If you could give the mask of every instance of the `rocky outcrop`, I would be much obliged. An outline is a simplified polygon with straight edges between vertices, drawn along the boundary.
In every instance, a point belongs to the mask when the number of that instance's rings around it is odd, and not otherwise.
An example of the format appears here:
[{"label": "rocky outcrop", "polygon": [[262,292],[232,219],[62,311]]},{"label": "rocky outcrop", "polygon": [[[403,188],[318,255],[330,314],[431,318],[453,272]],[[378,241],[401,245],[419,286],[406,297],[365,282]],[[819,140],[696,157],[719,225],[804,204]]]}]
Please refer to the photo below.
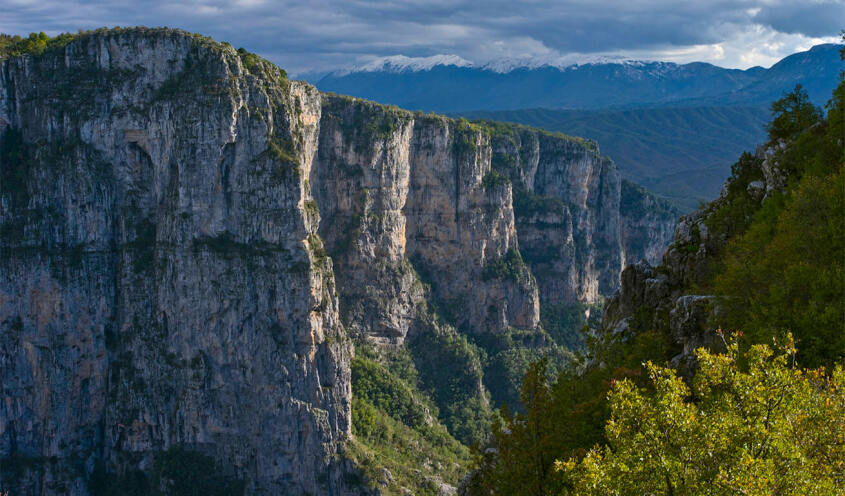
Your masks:
[{"label": "rocky outcrop", "polygon": [[459,328],[473,333],[500,332],[510,327],[532,330],[538,327],[540,304],[594,302],[616,290],[624,260],[646,258],[654,261],[670,239],[676,211],[640,188],[623,181],[612,161],[600,155],[594,143],[519,126],[494,123],[472,123],[385,107],[349,97],[324,96],[319,152],[310,180],[323,219],[319,232],[335,262],[345,320],[351,328],[384,341],[402,342],[426,293],[417,276],[430,285],[434,299]]},{"label": "rocky outcrop", "polygon": [[[291,82],[273,65],[202,37],[177,31],[133,29],[84,34],[65,46],[0,63],[0,394],[1,488],[24,494],[86,494],[97,484],[118,488],[128,478],[159,488],[178,483],[166,464],[184,453],[201,453],[205,469],[251,493],[342,494],[364,491],[348,485],[353,467],[341,461],[350,430],[350,335],[399,346],[409,336],[442,330],[443,318],[468,334],[502,333],[514,327],[541,336],[540,304],[591,302],[615,290],[623,263],[656,254],[675,216],[638,210],[656,201],[639,189],[626,196],[617,169],[591,142],[512,125],[476,124],[409,112],[319,92],[305,83]],[[470,381],[486,403],[479,366]]]},{"label": "rocky outcrop", "polygon": [[627,340],[632,333],[654,330],[664,331],[674,344],[676,353],[672,358],[672,364],[684,374],[690,375],[696,366],[693,352],[696,348],[719,346],[721,341],[716,332],[722,326],[724,318],[724,300],[712,295],[698,294],[701,288],[708,288],[714,265],[729,241],[740,232],[766,198],[774,191],[782,192],[787,183],[786,174],[778,169],[775,150],[779,145],[758,148],[754,156],[743,157],[735,167],[734,176],[725,183],[719,198],[688,215],[681,217],[676,227],[673,242],[663,255],[661,263],[655,267],[645,261],[629,266],[622,272],[620,288],[606,304],[599,333]]}]

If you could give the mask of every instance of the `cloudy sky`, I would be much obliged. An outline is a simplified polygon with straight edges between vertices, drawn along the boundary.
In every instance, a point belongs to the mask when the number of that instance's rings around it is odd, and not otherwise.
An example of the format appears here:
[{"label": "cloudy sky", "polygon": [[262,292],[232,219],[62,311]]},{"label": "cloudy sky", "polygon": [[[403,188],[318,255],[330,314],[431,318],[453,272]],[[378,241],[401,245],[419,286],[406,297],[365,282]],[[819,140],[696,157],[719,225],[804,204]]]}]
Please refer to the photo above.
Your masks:
[{"label": "cloudy sky", "polygon": [[387,55],[425,56],[453,53],[478,64],[502,58],[552,58],[574,54],[602,54],[677,62],[704,61],[727,67],[769,66],[782,57],[820,43],[837,41],[839,31],[845,27],[845,0],[527,0],[312,0],[308,1],[234,0],[145,1],[141,0],[0,0],[0,32],[20,34],[43,30],[49,34],[108,26],[169,26],[199,32],[256,52],[295,74],[323,71],[368,62]]}]

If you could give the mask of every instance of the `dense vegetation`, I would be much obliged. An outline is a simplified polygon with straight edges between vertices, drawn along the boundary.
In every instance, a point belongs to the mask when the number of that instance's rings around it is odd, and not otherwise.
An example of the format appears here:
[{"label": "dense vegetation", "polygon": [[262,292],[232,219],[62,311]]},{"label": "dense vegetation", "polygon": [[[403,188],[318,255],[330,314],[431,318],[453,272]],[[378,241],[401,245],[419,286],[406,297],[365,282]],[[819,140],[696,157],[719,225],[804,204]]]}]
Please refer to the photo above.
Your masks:
[{"label": "dense vegetation", "polygon": [[845,430],[845,372],[839,365],[829,375],[824,369],[808,370],[795,367],[796,350],[790,338],[774,352],[768,345],[755,345],[747,352],[742,352],[735,338],[726,344],[727,353],[713,354],[702,348],[697,351],[700,368],[690,387],[672,369],[646,363],[650,389],[643,389],[626,380],[615,383],[609,396],[611,417],[606,426],[607,446],[593,448],[584,458],[556,462],[556,469],[561,471],[566,493],[586,495],[662,494],[675,495],[797,494],[806,495],[833,495],[845,488],[845,446],[842,441]]},{"label": "dense vegetation", "polygon": [[785,329],[791,330],[800,344],[802,362],[810,366],[829,365],[845,356],[845,300],[845,256],[845,178],[841,167],[845,159],[843,113],[845,88],[841,84],[830,103],[827,120],[821,120],[819,111],[808,102],[802,91],[791,94],[773,106],[778,115],[769,128],[773,143],[790,143],[786,148],[776,148],[776,160],[781,170],[787,173],[791,184],[783,194],[773,195],[755,212],[747,229],[726,247],[726,253],[716,270],[713,286],[715,293],[732,297],[725,300],[728,326],[746,329],[750,339],[756,342],[763,341]]},{"label": "dense vegetation", "polygon": [[[845,84],[841,82],[824,112],[813,106],[800,86],[773,105],[766,155],[744,154],[732,168],[732,176],[723,196],[700,210],[704,225],[694,228],[692,248],[675,247],[683,256],[694,258],[704,235],[696,229],[708,229],[707,253],[697,263],[704,268],[672,288],[680,294],[710,294],[718,297],[719,320],[745,332],[742,342],[725,343],[722,355],[704,350],[697,351],[699,368],[680,377],[666,366],[682,349],[672,334],[667,307],[637,307],[621,339],[608,332],[592,337],[580,368],[565,371],[549,382],[545,359],[529,368],[521,388],[522,412],[500,411],[501,420],[493,424],[490,448],[478,453],[475,472],[467,486],[468,494],[704,494],[754,494],[835,494],[845,483],[842,448],[843,430],[842,362],[845,357],[845,214],[843,168],[845,161]],[[788,339],[776,354],[763,345]],[[673,270],[662,265],[657,272]]]},{"label": "dense vegetation", "polygon": [[352,414],[352,432],[356,438],[348,445],[347,454],[364,472],[359,484],[377,487],[386,495],[402,494],[403,487],[415,494],[437,494],[439,482],[455,483],[462,475],[470,461],[470,450],[454,438],[438,420],[438,408],[419,389],[418,372],[407,350],[402,349],[375,351],[364,343],[358,343],[356,356],[352,362],[353,395]]}]

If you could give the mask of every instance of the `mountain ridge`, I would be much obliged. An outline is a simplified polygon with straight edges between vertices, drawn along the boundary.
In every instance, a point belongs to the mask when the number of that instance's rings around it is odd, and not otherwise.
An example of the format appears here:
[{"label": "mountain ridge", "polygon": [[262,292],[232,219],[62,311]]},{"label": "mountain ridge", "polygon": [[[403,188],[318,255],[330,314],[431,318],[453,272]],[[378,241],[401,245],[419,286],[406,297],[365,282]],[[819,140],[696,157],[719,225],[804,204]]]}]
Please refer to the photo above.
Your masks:
[{"label": "mountain ridge", "polygon": [[[349,94],[414,110],[449,112],[487,110],[507,110],[530,107],[581,109],[591,108],[713,104],[722,101],[732,104],[765,104],[799,82],[804,83],[813,101],[821,105],[832,90],[842,64],[838,56],[839,44],[823,44],[786,57],[769,68],[729,69],[702,62],[682,64],[656,61],[632,61],[596,63],[601,60],[573,65],[563,61],[561,69],[541,60],[526,64],[507,64],[498,72],[489,68],[495,61],[487,64],[431,65],[419,70],[411,70],[404,66],[380,72],[372,70],[357,72],[346,70],[341,73],[326,75],[313,83],[322,90]],[[813,71],[806,72],[807,64],[813,64]]]}]

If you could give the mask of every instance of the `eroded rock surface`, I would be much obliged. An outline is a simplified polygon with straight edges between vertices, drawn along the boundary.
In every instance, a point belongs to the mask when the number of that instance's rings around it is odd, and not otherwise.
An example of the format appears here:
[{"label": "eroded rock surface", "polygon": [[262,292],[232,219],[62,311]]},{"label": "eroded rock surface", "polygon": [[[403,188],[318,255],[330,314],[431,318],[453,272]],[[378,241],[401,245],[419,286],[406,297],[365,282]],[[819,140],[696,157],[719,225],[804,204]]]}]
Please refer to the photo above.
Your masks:
[{"label": "eroded rock surface", "polygon": [[[64,47],[0,62],[0,388],[0,455],[5,463],[0,486],[17,494],[89,494],[94,476],[116,478],[161,472],[161,454],[181,449],[210,456],[224,479],[242,483],[250,494],[344,494],[365,491],[346,484],[343,444],[350,437],[350,335],[398,346],[410,335],[438,331],[433,309],[467,334],[501,333],[513,328],[541,334],[540,305],[595,301],[616,289],[623,264],[662,252],[675,215],[650,207],[656,200],[639,190],[624,196],[618,169],[589,142],[517,126],[472,124],[318,92],[261,60],[242,58],[232,47],[178,31],[135,29],[85,34]],[[478,393],[485,396],[478,365],[474,367]]]}]

